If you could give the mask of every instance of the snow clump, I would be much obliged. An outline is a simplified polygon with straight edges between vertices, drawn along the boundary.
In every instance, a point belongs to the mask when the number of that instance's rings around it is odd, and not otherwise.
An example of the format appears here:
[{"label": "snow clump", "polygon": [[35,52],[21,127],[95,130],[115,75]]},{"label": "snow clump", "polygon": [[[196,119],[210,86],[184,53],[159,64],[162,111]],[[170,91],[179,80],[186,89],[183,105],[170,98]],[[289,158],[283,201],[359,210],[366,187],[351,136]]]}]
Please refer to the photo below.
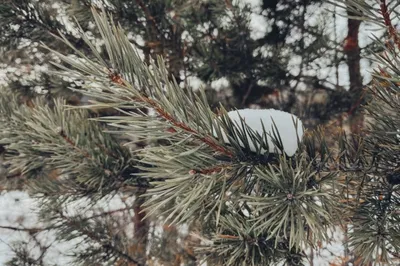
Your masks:
[{"label": "snow clump", "polygon": [[[273,123],[275,123],[278,132],[282,141],[283,147],[283,151],[289,156],[293,156],[297,150],[299,145],[299,140],[301,141],[304,132],[302,122],[297,116],[283,111],[272,109],[241,109],[228,112],[228,116],[238,129],[242,129],[241,120],[257,133],[263,136],[263,125],[268,136],[274,136],[273,135]],[[264,149],[260,149],[262,154],[275,153],[277,149],[271,138],[272,137],[267,137],[268,147],[268,151]],[[246,132],[250,150],[256,152],[257,150],[250,137]],[[222,130],[223,139],[225,143],[229,143],[229,140],[224,131]],[[244,143],[240,142],[240,146],[244,147]],[[214,130],[214,134],[216,137],[216,133]]]}]

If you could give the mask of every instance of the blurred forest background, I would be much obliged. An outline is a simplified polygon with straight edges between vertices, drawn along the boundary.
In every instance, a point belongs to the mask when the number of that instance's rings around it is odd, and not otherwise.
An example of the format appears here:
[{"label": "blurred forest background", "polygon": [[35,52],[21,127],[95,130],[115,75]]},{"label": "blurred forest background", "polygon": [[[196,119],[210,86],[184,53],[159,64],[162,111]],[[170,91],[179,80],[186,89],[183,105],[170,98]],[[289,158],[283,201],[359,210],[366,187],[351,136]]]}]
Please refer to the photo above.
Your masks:
[{"label": "blurred forest background", "polygon": [[[207,96],[215,108],[220,101],[228,108],[274,108],[296,114],[309,129],[324,125],[328,134],[335,135],[342,126],[355,134],[363,125],[363,116],[359,109],[368,96],[364,92],[363,87],[370,82],[373,63],[369,58],[372,53],[379,53],[383,50],[372,41],[372,35],[382,38],[385,32],[368,23],[345,18],[353,13],[322,0],[35,0],[0,0],[0,86],[9,88],[27,105],[32,104],[32,99],[43,95],[48,99],[59,96],[66,97],[69,105],[85,105],[90,99],[72,90],[84,85],[81,80],[53,75],[51,61],[61,61],[41,46],[42,43],[75,59],[74,51],[55,37],[63,33],[71,43],[90,57],[90,49],[80,37],[79,32],[86,32],[93,40],[99,53],[104,53],[104,43],[94,23],[90,10],[91,6],[111,12],[116,23],[120,24],[145,61],[161,56],[166,59],[169,72],[179,83],[181,87],[189,87],[196,91],[201,87],[206,88]],[[74,245],[70,243],[53,244],[56,240],[50,231],[38,233],[37,218],[31,208],[35,208],[35,204],[24,191],[25,178],[17,172],[8,172],[3,168],[0,173],[3,192],[0,196],[0,239],[0,264],[21,265],[15,257],[31,259],[32,265],[59,265],[62,260],[68,266],[69,257],[63,252]],[[144,242],[132,247],[138,254],[147,252],[165,265],[195,265],[194,253],[184,244],[191,239],[186,228],[158,227],[156,222],[140,221],[140,207],[128,209],[131,199],[117,194],[90,208],[97,217],[107,217],[120,227],[134,227],[152,246],[151,250],[143,251]],[[331,250],[311,256],[311,265],[332,265],[342,256],[346,256],[346,249],[339,244]],[[73,206],[71,212],[78,213],[86,208],[83,201],[81,206]],[[99,114],[114,112],[113,110],[95,110]]]}]

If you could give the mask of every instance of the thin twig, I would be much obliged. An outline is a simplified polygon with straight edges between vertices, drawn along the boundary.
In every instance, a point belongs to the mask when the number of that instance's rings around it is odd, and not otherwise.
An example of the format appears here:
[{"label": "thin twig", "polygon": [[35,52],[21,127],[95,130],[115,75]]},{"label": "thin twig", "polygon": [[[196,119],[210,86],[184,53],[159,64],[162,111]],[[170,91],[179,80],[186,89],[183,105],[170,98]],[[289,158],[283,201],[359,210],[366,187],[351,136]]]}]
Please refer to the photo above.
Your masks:
[{"label": "thin twig", "polygon": [[241,104],[241,106],[244,106],[245,102],[246,104],[247,99],[252,91],[252,90],[254,86],[254,82],[252,82],[248,88],[244,96],[243,97]]},{"label": "thin twig", "polygon": [[[166,111],[154,100],[142,94],[140,97],[132,97],[131,100],[139,102],[147,103],[162,117],[175,126],[181,129],[194,135],[198,139],[206,144],[210,147],[217,151],[222,153],[232,158],[234,155],[232,152],[214,141],[211,137],[203,137],[199,135],[201,134],[184,123],[178,121],[170,114]],[[125,82],[122,78],[121,75],[110,71],[109,76],[110,80],[120,86],[126,86]]]},{"label": "thin twig", "polygon": [[223,165],[219,165],[209,168],[199,169],[195,169],[191,170],[192,175],[193,174],[200,173],[206,175],[213,174],[213,173],[222,171],[222,170],[227,168],[231,166],[230,164],[221,164]]},{"label": "thin twig", "polygon": [[[52,225],[47,227],[39,228],[35,227],[31,228],[26,228],[11,226],[4,226],[0,225],[0,229],[3,229],[15,231],[27,232],[31,234],[35,234],[36,233],[50,230],[54,230],[60,228],[66,224],[60,224],[58,225]],[[105,212],[80,219],[80,221],[86,221],[101,217],[108,216],[106,215],[111,215],[118,212],[128,211],[134,208],[132,207],[124,207],[126,208],[122,208],[106,212]],[[62,216],[65,218],[72,219],[77,217],[72,217]]]},{"label": "thin twig", "polygon": [[157,33],[159,33],[159,29],[158,29],[156,20],[155,19],[151,14],[147,7],[146,6],[143,2],[142,0],[136,0],[136,2],[140,7],[144,13],[146,17],[147,20],[150,21],[153,28]]},{"label": "thin twig", "polygon": [[66,216],[60,211],[59,213],[60,217],[66,219],[68,222],[69,226],[73,227],[80,232],[88,237],[92,240],[98,243],[105,249],[123,258],[130,263],[134,263],[137,266],[144,266],[144,265],[134,258],[133,258],[110,243],[103,243],[104,240],[98,238],[98,236],[92,232],[83,228],[79,222],[77,225],[76,221],[72,220],[70,217]]},{"label": "thin twig", "polygon": [[390,14],[388,10],[388,7],[386,3],[386,0],[381,0],[380,8],[382,16],[383,16],[385,25],[387,26],[388,32],[390,37],[393,38],[394,43],[398,46],[399,50],[400,48],[400,39],[395,28],[394,27],[391,21]]},{"label": "thin twig", "polygon": [[200,136],[200,133],[190,127],[184,123],[178,121],[171,115],[162,108],[158,103],[151,99],[146,97],[143,97],[143,101],[147,103],[160,115],[165,119],[170,122],[175,126],[181,129],[194,135],[195,137],[203,142],[215,150],[224,154],[230,157],[234,157],[234,154],[229,150],[217,143],[209,137],[208,136],[204,137]]}]

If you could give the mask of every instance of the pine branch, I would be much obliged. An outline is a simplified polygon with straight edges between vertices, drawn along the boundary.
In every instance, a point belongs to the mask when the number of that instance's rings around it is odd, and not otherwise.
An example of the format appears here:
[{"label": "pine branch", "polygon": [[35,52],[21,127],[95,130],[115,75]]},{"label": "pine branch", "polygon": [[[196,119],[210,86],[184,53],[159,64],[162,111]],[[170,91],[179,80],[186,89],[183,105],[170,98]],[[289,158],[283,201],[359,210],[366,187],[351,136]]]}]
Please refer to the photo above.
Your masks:
[{"label": "pine branch", "polygon": [[[96,191],[119,189],[127,180],[131,180],[130,185],[134,186],[139,180],[130,175],[136,172],[131,155],[126,148],[122,148],[116,140],[102,132],[103,128],[93,121],[89,121],[87,112],[66,109],[63,101],[55,100],[54,107],[46,106],[42,100],[34,101],[34,107],[19,106],[13,98],[1,95],[0,101],[8,102],[8,105],[1,105],[0,118],[3,122],[0,126],[2,130],[2,143],[5,144],[9,155],[7,159],[11,165],[11,172],[21,170],[22,175],[36,178],[41,175],[46,176],[48,172],[58,169],[62,170],[54,180],[32,180],[31,185],[37,189],[49,195],[55,192],[62,194],[66,191],[70,193],[92,193]],[[82,159],[87,160],[86,163],[82,163]],[[110,151],[104,153],[104,149]],[[54,182],[59,186],[54,186]],[[12,119],[9,118],[12,113]]]},{"label": "pine branch", "polygon": [[394,42],[400,50],[400,39],[397,31],[394,27],[391,20],[387,5],[386,0],[380,0],[380,10],[382,17],[383,15],[384,22],[387,28],[388,33],[390,38],[393,38]]},{"label": "pine branch", "polygon": [[[84,80],[96,83],[96,90],[89,87],[82,92],[98,101],[93,107],[109,106],[123,112],[126,116],[105,117],[97,119],[119,129],[123,129],[123,133],[136,134],[141,138],[150,140],[163,138],[166,145],[145,147],[137,153],[140,159],[139,176],[151,180],[154,186],[146,191],[143,205],[146,219],[155,215],[163,217],[166,223],[190,223],[198,219],[204,221],[203,229],[210,227],[217,232],[221,231],[221,221],[226,221],[227,225],[236,228],[244,223],[239,217],[224,220],[235,212],[243,217],[247,215],[252,224],[248,229],[247,234],[253,235],[246,244],[256,248],[255,242],[260,232],[273,239],[275,245],[280,245],[281,238],[284,243],[281,247],[286,252],[269,251],[277,256],[276,260],[284,258],[295,261],[300,260],[298,254],[301,247],[317,240],[326,238],[326,228],[334,223],[334,217],[330,215],[338,209],[334,195],[335,174],[320,175],[318,181],[313,170],[313,158],[308,162],[308,157],[294,156],[295,150],[290,153],[291,158],[282,154],[286,152],[278,129],[272,120],[272,133],[264,128],[256,133],[240,115],[235,123],[222,106],[219,117],[211,111],[203,91],[198,95],[189,90],[180,88],[174,79],[170,79],[164,62],[161,58],[147,66],[133,48],[120,27],[116,26],[106,14],[99,14],[93,10],[96,23],[105,41],[111,69],[94,49],[96,61],[90,59],[80,51],[75,50],[82,60],[72,60],[60,53],[54,52],[73,69],[57,64],[62,69]],[[157,116],[150,116],[143,112],[130,112],[129,110],[148,107],[155,112]],[[290,215],[282,215],[282,209],[276,208],[276,201],[282,201]],[[246,253],[243,249],[237,248],[235,257],[239,258]],[[262,252],[256,254],[257,258],[246,257],[244,261],[258,261]],[[314,230],[314,239],[308,239],[307,230]],[[333,157],[328,154],[321,164],[327,163]],[[222,253],[224,262],[231,261],[226,253]],[[209,249],[213,255],[218,254],[214,245]],[[271,168],[272,157],[276,157],[274,161],[278,166]],[[91,46],[88,38],[83,34],[83,39]]]}]

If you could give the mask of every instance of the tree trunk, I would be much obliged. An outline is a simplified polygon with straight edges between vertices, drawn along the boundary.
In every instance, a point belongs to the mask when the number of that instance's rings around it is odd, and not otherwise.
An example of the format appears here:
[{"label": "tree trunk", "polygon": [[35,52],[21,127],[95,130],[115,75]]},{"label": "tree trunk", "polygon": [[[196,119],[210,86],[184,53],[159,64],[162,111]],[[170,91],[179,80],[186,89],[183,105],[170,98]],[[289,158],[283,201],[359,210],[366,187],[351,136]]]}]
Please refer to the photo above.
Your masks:
[{"label": "tree trunk", "polygon": [[[344,51],[346,55],[347,59],[347,63],[349,70],[350,86],[349,90],[351,94],[353,99],[353,103],[352,107],[348,111],[350,127],[351,132],[355,134],[360,133],[360,129],[362,128],[364,123],[364,119],[363,115],[360,111],[360,105],[362,102],[363,93],[363,89],[362,78],[360,70],[360,60],[361,58],[359,45],[358,41],[358,37],[359,29],[361,21],[358,20],[348,19],[348,34],[344,46]],[[347,10],[347,15],[350,16],[355,15],[349,10]]]}]

